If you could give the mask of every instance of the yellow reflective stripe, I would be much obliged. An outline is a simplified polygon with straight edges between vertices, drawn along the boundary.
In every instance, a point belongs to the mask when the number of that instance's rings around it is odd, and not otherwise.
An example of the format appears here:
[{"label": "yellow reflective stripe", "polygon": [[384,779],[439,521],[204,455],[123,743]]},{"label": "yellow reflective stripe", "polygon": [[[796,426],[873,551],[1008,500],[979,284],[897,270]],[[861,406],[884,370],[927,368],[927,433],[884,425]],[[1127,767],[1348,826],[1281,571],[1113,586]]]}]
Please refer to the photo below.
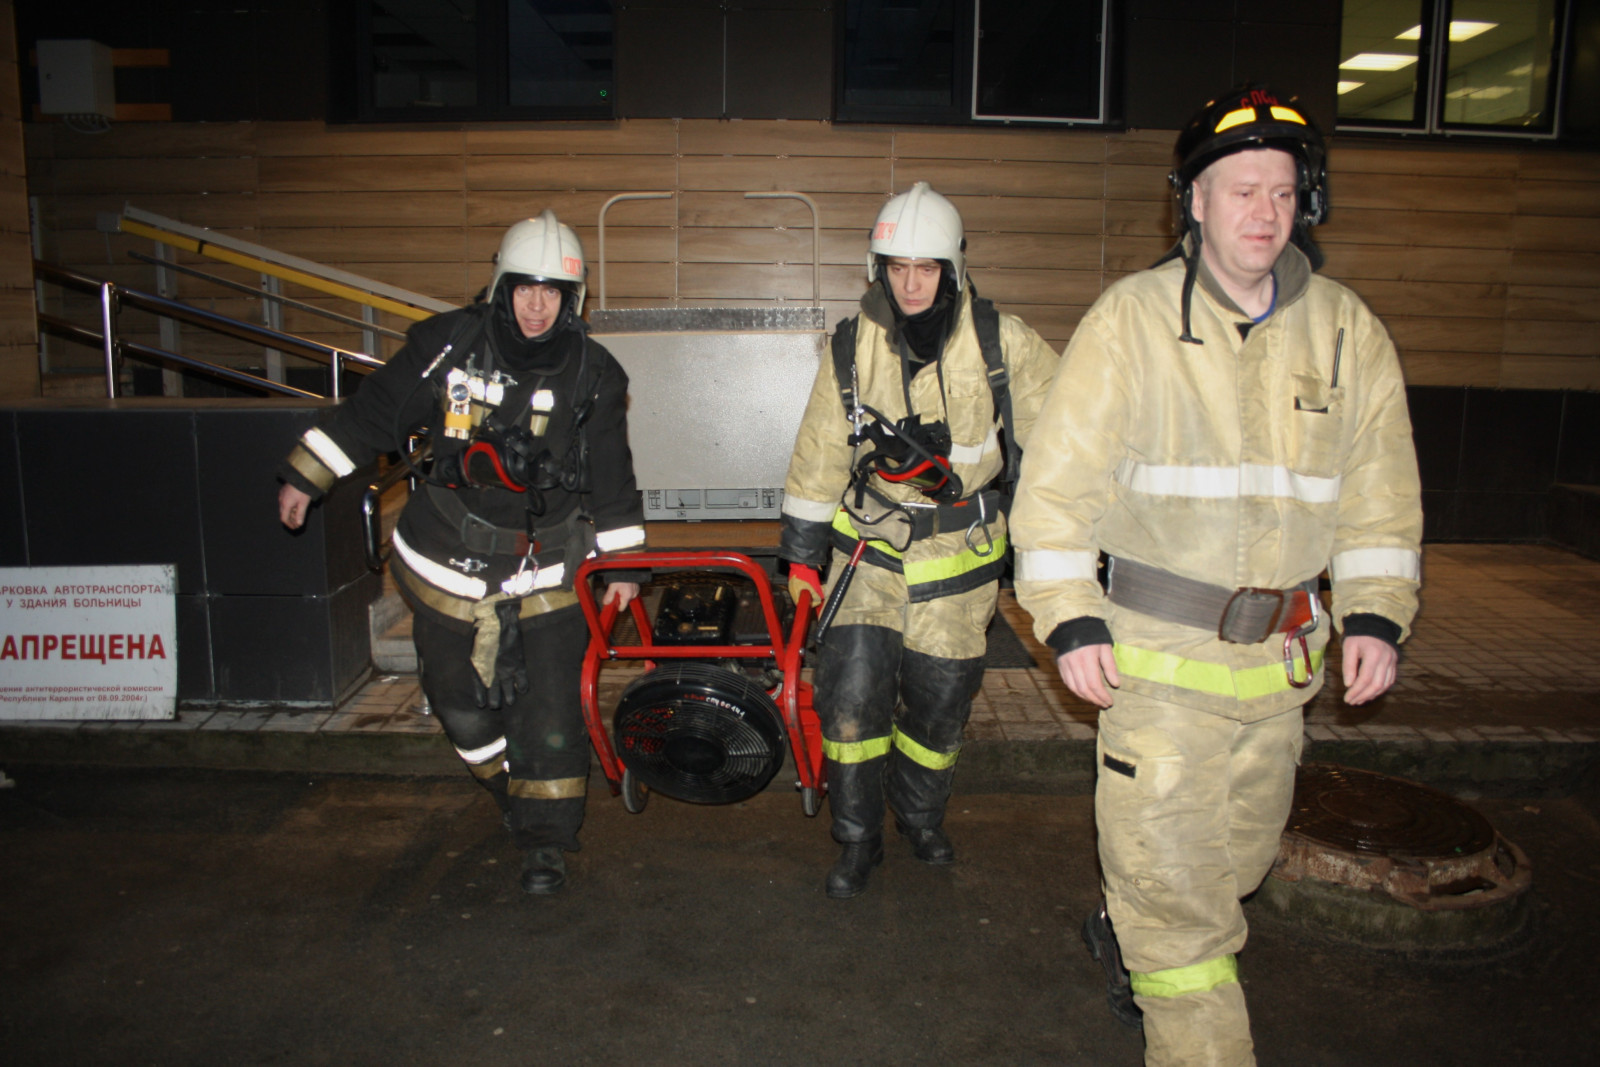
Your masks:
[{"label": "yellow reflective stripe", "polygon": [[588,779],[585,777],[548,780],[533,780],[511,779],[508,784],[507,791],[510,796],[526,799],[555,800],[586,796]]},{"label": "yellow reflective stripe", "polygon": [[1130,972],[1132,990],[1137,995],[1164,998],[1171,998],[1209,991],[1224,984],[1238,982],[1237,958],[1231,954],[1193,965],[1154,972]]},{"label": "yellow reflective stripe", "polygon": [[[862,536],[853,525],[844,509],[840,507],[832,520],[832,528],[853,540],[860,540]],[[897,559],[903,559],[903,553],[895,549],[886,542],[878,540],[869,540],[869,547]]]},{"label": "yellow reflective stripe", "polygon": [[924,746],[896,728],[893,734],[894,746],[914,762],[933,770],[944,770],[954,766],[959,756],[959,747],[955,752],[945,753],[938,752]]},{"label": "yellow reflective stripe", "polygon": [[[1223,664],[1189,659],[1173,654],[1115,644],[1114,655],[1119,673],[1147,681],[1236,699],[1253,699],[1291,688],[1280,661],[1235,672]],[[1311,653],[1312,672],[1320,670],[1324,657],[1323,651],[1314,649]],[[1305,681],[1299,674],[1300,658],[1296,655],[1297,680]]]},{"label": "yellow reflective stripe", "polygon": [[1270,106],[1270,112],[1273,117],[1280,120],[1305,125],[1307,121],[1295,110],[1286,106]]},{"label": "yellow reflective stripe", "polygon": [[1256,121],[1256,112],[1253,106],[1234,110],[1228,113],[1215,125],[1214,132],[1220,133],[1234,126],[1249,122]]},{"label": "yellow reflective stripe", "polygon": [[838,763],[855,764],[886,756],[890,750],[891,740],[889,736],[882,736],[861,741],[851,742],[834,741],[826,738],[822,742],[822,750],[825,757]]},{"label": "yellow reflective stripe", "polygon": [[1008,543],[1005,534],[993,539],[991,551],[981,556],[969,547],[953,555],[931,560],[906,563],[904,567],[905,578],[908,586],[925,584],[951,579],[1004,559]]}]

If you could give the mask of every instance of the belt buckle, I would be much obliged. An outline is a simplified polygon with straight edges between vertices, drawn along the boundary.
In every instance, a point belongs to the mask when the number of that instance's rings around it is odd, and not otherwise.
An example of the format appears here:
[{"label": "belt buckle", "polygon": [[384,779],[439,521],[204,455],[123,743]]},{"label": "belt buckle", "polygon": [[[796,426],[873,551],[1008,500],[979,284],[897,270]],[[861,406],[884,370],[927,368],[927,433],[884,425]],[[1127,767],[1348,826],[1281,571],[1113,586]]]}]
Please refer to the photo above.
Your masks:
[{"label": "belt buckle", "polygon": [[[1274,632],[1285,610],[1286,593],[1281,589],[1257,587],[1241,587],[1234,592],[1224,607],[1218,629],[1219,638],[1230,643],[1255,644],[1263,641]],[[1270,600],[1274,605],[1272,613],[1265,625],[1258,629],[1240,632],[1241,616],[1246,608]]]}]

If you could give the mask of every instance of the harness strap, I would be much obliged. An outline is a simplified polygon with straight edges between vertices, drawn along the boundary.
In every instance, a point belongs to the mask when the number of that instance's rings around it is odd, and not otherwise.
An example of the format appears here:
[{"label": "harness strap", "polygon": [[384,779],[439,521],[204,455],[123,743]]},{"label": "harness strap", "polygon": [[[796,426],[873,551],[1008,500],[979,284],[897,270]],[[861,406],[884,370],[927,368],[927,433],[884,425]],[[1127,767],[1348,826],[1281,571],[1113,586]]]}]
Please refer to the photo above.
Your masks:
[{"label": "harness strap", "polygon": [[1317,620],[1318,579],[1314,577],[1289,589],[1246,587],[1232,589],[1195,580],[1125,558],[1107,557],[1106,586],[1108,600],[1124,608],[1167,621],[1215,632],[1224,642],[1256,645],[1276,633],[1292,633]]}]

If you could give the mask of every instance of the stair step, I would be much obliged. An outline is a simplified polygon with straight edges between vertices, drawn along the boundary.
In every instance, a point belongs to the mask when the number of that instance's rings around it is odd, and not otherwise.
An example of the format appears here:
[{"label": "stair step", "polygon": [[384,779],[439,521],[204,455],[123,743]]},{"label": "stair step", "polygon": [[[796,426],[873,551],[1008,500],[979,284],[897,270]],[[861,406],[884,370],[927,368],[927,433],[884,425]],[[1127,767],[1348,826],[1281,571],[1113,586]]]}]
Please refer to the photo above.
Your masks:
[{"label": "stair step", "polygon": [[417,656],[412,638],[412,614],[397,592],[389,592],[371,605],[369,609],[372,656],[375,669],[381,673],[392,674],[413,674],[418,672]]}]

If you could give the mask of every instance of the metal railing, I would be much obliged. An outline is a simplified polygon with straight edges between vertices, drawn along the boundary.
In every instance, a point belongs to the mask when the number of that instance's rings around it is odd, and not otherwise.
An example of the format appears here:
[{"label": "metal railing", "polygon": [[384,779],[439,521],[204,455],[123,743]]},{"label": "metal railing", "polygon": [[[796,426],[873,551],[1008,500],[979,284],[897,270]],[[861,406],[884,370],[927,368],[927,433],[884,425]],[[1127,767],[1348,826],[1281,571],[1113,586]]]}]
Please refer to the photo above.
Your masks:
[{"label": "metal railing", "polygon": [[[340,378],[346,367],[365,373],[384,365],[382,360],[231,318],[150,293],[105,281],[38,260],[34,262],[35,277],[97,296],[100,332],[43,312],[35,313],[40,330],[102,351],[108,398],[118,398],[123,359],[129,357],[153,364],[180,368],[240,386],[285,396],[320,399],[320,394],[202,359],[195,358],[119,337],[117,317],[123,307],[137,309],[314,361],[327,362],[330,372],[329,398],[340,396]],[[362,497],[364,548],[369,569],[380,570],[388,554],[388,540],[382,536],[381,497],[412,471],[404,462],[391,466],[367,486]],[[345,318],[310,306],[305,309],[333,318]],[[248,287],[213,277],[209,279],[250,291]],[[186,269],[163,263],[165,269]]]},{"label": "metal railing", "polygon": [[272,393],[310,398],[318,394],[207,361],[119,338],[117,316],[122,307],[134,308],[315,361],[328,363],[330,371],[330,397],[340,396],[340,378],[346,366],[366,373],[383,365],[382,360],[193,307],[172,299],[98,279],[35,259],[35,277],[98,296],[100,325],[98,333],[56,316],[40,312],[36,316],[41,330],[100,349],[103,356],[108,397],[116,398],[120,391],[120,373],[123,358],[129,356],[155,364],[168,364]]}]

